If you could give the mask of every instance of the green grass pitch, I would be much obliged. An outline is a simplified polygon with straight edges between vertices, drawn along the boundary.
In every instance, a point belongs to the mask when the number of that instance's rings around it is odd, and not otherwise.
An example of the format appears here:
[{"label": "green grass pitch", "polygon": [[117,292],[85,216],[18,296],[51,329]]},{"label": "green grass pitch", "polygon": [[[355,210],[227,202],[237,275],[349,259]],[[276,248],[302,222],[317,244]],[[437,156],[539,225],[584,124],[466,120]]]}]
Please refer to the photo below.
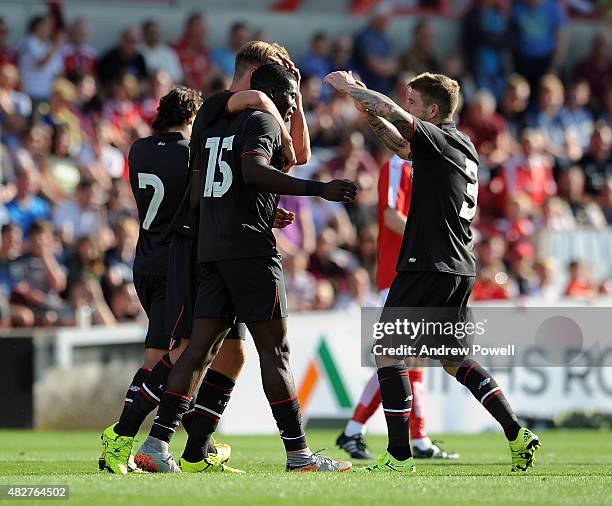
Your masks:
[{"label": "green grass pitch", "polygon": [[[254,506],[279,504],[288,506],[349,505],[442,505],[463,506],[520,504],[541,505],[597,505],[612,504],[612,439],[609,431],[549,431],[540,433],[543,444],[536,467],[526,474],[514,475],[509,474],[509,457],[507,444],[501,434],[468,435],[450,435],[442,437],[445,448],[462,453],[460,461],[417,461],[417,475],[406,476],[347,473],[334,475],[292,474],[284,472],[284,454],[278,436],[229,436],[219,438],[233,446],[232,464],[247,471],[246,475],[217,474],[181,475],[132,474],[122,477],[96,471],[100,435],[93,432],[42,432],[3,430],[0,434],[0,485],[70,485],[70,499],[58,504],[135,506],[224,505]],[[311,449],[329,447],[329,456],[344,456],[333,446],[337,431],[309,430],[308,435]],[[374,436],[369,438],[372,449],[378,452],[384,449],[385,438]],[[173,441],[172,448],[179,455],[186,437],[180,432]],[[4,504],[50,504],[58,501],[40,501],[16,500],[0,502]]]}]

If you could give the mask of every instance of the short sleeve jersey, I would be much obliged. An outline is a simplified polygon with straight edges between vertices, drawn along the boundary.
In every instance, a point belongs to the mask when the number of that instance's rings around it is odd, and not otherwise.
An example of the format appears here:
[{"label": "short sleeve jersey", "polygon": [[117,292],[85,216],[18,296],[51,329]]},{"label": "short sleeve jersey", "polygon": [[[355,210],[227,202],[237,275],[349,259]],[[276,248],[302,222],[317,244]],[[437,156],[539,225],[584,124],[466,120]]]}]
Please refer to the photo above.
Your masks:
[{"label": "short sleeve jersey", "polygon": [[273,167],[281,171],[283,162],[279,125],[271,115],[260,111],[246,110],[235,116],[224,117],[203,131],[201,148],[202,172],[200,194],[200,222],[198,238],[198,262],[204,262],[274,255],[278,254],[272,228],[279,199],[278,195],[262,191],[245,183],[242,171],[242,163],[245,156],[260,155],[266,158]]},{"label": "short sleeve jersey", "polygon": [[189,164],[190,169],[185,180],[186,190],[170,226],[172,231],[195,237],[198,229],[198,210],[190,208],[190,184],[191,174],[194,167],[201,169],[201,148],[202,131],[224,114],[230,115],[227,109],[228,102],[233,93],[226,90],[214,94],[206,98],[198,111],[192,127],[192,136],[189,145],[190,149]]},{"label": "short sleeve jersey", "polygon": [[415,118],[415,131],[410,139],[413,173],[411,199],[406,226],[396,271],[436,271],[471,276],[475,276],[475,263],[471,223],[476,211],[478,188],[477,172],[479,160],[474,146],[468,137],[459,131],[453,122],[445,122],[438,126]]},{"label": "short sleeve jersey", "polygon": [[188,170],[189,142],[180,133],[170,132],[155,135],[135,141],[130,150],[129,157],[129,175],[131,187],[136,201],[140,223],[140,228],[134,263],[134,272],[139,274],[160,275],[166,276],[167,270],[169,242],[169,225],[185,191],[185,181]]}]

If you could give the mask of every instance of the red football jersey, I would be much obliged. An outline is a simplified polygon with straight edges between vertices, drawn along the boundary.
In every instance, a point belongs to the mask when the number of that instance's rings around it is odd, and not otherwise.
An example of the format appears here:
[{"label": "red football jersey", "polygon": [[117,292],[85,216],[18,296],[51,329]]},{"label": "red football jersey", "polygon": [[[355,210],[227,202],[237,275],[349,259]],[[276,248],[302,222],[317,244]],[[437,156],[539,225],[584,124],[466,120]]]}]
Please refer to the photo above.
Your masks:
[{"label": "red football jersey", "polygon": [[384,211],[387,207],[397,210],[406,217],[409,211],[412,185],[412,163],[404,160],[395,154],[390,160],[381,167],[378,182],[378,214],[379,228],[377,258],[377,286],[380,291],[389,288],[395,276],[395,271],[402,241],[402,234],[398,234],[385,225],[384,218]]}]

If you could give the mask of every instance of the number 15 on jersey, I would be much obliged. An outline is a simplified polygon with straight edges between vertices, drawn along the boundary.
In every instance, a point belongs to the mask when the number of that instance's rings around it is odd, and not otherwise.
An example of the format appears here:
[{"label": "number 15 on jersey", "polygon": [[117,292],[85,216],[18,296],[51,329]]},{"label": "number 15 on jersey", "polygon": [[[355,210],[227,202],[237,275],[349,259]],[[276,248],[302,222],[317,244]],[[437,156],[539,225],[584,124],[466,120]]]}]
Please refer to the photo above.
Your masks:
[{"label": "number 15 on jersey", "polygon": [[[222,139],[219,137],[213,137],[207,138],[205,145],[206,149],[210,150],[207,167],[203,195],[204,198],[213,197],[222,197],[229,189],[233,180],[233,175],[232,170],[228,163],[222,160],[224,151],[231,151],[233,145],[234,135]],[[221,181],[215,181],[215,175],[218,166],[221,176]]]}]

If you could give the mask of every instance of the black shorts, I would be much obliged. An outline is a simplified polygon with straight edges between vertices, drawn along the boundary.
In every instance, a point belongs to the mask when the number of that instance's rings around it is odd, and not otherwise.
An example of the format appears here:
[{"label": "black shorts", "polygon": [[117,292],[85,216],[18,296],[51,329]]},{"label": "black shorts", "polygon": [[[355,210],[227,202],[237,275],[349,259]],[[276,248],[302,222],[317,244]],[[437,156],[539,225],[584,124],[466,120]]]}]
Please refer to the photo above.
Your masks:
[{"label": "black shorts", "polygon": [[471,276],[464,276],[441,272],[402,271],[397,273],[391,286],[384,307],[465,307],[473,287],[475,278]]},{"label": "black shorts", "polygon": [[[475,279],[471,276],[464,276],[441,272],[417,272],[403,271],[398,272],[391,286],[381,318],[382,322],[396,321],[397,319],[428,323],[427,331],[419,332],[406,339],[405,335],[391,335],[388,342],[390,346],[411,345],[418,351],[424,350],[421,346],[425,345],[428,351],[432,348],[465,349],[472,343],[473,336],[463,332],[466,323],[471,321],[471,315],[467,304]],[[419,353],[418,356],[449,360],[453,362],[461,362],[465,357],[450,352],[444,355],[435,355],[427,353]]]},{"label": "black shorts", "polygon": [[288,314],[284,280],[280,259],[277,255],[250,258],[199,263],[198,268],[198,288],[194,314],[194,318],[226,318],[232,321],[244,323],[285,318]]},{"label": "black shorts", "polygon": [[148,318],[148,326],[145,341],[145,348],[152,348],[169,350],[171,347],[171,339],[167,336],[163,330],[165,326],[166,280],[165,276],[139,274],[134,273],[134,285],[141,304]]},{"label": "black shorts", "polygon": [[[165,310],[166,332],[168,339],[177,341],[182,338],[187,339],[191,336],[194,305],[197,288],[197,239],[180,233],[173,233],[170,244],[167,283],[167,293]],[[226,339],[246,339],[246,327],[240,324],[233,326]]]}]

